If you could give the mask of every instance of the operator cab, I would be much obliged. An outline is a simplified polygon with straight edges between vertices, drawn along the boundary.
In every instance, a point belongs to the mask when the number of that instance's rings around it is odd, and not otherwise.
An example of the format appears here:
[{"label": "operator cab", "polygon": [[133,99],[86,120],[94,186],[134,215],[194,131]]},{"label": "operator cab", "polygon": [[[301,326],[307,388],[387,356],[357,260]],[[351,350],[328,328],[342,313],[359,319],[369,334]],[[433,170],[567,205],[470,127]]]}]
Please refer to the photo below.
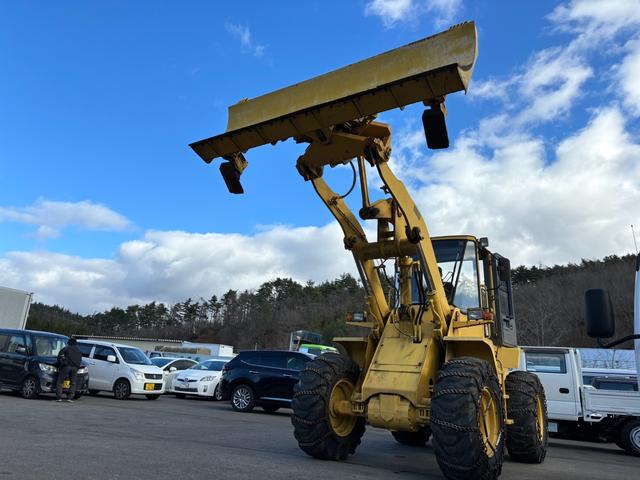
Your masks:
[{"label": "operator cab", "polygon": [[494,319],[491,337],[498,345],[517,346],[515,316],[513,302],[510,262],[504,257],[488,250],[488,239],[470,236],[432,237],[432,243],[446,295],[450,304],[460,309],[471,320]]}]

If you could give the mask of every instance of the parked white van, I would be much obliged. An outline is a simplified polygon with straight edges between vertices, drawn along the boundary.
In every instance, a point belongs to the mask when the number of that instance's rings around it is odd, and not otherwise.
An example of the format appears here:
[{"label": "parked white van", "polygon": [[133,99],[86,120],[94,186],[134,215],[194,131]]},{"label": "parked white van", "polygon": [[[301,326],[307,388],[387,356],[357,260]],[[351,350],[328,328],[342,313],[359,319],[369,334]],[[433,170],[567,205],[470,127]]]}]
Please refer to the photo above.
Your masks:
[{"label": "parked white van", "polygon": [[152,364],[148,357],[138,348],[110,342],[100,341],[78,340],[78,345],[88,366],[89,372],[89,393],[94,395],[101,391],[110,391],[114,393],[115,398],[123,400],[128,398],[132,394],[144,394],[148,400],[156,400],[165,390],[163,370]]}]

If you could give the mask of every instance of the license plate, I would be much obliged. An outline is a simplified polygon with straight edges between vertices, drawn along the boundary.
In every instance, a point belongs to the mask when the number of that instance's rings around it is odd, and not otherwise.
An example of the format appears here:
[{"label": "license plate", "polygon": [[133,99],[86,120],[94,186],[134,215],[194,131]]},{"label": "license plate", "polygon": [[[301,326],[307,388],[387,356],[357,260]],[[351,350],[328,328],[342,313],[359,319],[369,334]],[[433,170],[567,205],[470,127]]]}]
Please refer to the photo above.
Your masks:
[{"label": "license plate", "polygon": [[70,380],[64,380],[63,384],[63,388],[66,389],[70,388]]},{"label": "license plate", "polygon": [[558,431],[558,424],[554,422],[548,422],[548,431],[551,433],[557,433]]},{"label": "license plate", "polygon": [[149,383],[147,383],[144,385],[144,389],[148,391],[153,391],[155,388],[155,384]]}]

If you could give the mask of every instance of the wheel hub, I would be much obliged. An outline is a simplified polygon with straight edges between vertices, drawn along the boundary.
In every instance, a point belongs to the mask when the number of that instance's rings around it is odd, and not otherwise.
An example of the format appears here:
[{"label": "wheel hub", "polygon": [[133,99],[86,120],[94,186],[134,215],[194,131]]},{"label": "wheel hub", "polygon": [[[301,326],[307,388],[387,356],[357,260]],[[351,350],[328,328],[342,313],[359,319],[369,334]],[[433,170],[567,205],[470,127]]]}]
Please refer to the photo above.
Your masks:
[{"label": "wheel hub", "polygon": [[234,403],[238,408],[242,409],[247,408],[249,404],[250,396],[249,392],[244,388],[240,388],[235,391],[234,396]]},{"label": "wheel hub", "polygon": [[348,436],[352,431],[357,421],[357,417],[351,413],[350,408],[345,408],[350,403],[354,388],[353,384],[349,381],[345,379],[340,379],[334,386],[331,392],[329,403],[329,418],[331,427],[335,434],[342,437]]},{"label": "wheel hub", "polygon": [[635,449],[640,450],[640,426],[636,426],[638,427],[633,428],[630,433],[630,439],[632,444]]},{"label": "wheel hub", "polygon": [[479,409],[479,429],[486,452],[489,457],[493,457],[500,438],[500,420],[497,412],[499,412],[496,401],[491,391],[488,387],[484,387],[481,394]]},{"label": "wheel hub", "polygon": [[546,428],[545,421],[544,409],[541,397],[536,397],[536,427],[540,441],[544,441],[545,432]]}]

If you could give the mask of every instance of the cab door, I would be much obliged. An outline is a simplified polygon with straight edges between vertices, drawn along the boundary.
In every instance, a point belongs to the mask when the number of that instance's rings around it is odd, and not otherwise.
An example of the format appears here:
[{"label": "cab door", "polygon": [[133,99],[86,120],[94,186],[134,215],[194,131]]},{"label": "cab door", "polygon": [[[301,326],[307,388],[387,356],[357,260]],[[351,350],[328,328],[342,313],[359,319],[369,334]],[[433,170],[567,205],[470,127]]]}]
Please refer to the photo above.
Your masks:
[{"label": "cab door", "polygon": [[577,421],[580,414],[580,394],[575,373],[571,366],[571,359],[567,351],[559,349],[527,349],[524,353],[526,361],[526,367],[527,371],[534,373],[539,377],[544,387],[547,402],[548,416],[550,420],[564,420]]}]

